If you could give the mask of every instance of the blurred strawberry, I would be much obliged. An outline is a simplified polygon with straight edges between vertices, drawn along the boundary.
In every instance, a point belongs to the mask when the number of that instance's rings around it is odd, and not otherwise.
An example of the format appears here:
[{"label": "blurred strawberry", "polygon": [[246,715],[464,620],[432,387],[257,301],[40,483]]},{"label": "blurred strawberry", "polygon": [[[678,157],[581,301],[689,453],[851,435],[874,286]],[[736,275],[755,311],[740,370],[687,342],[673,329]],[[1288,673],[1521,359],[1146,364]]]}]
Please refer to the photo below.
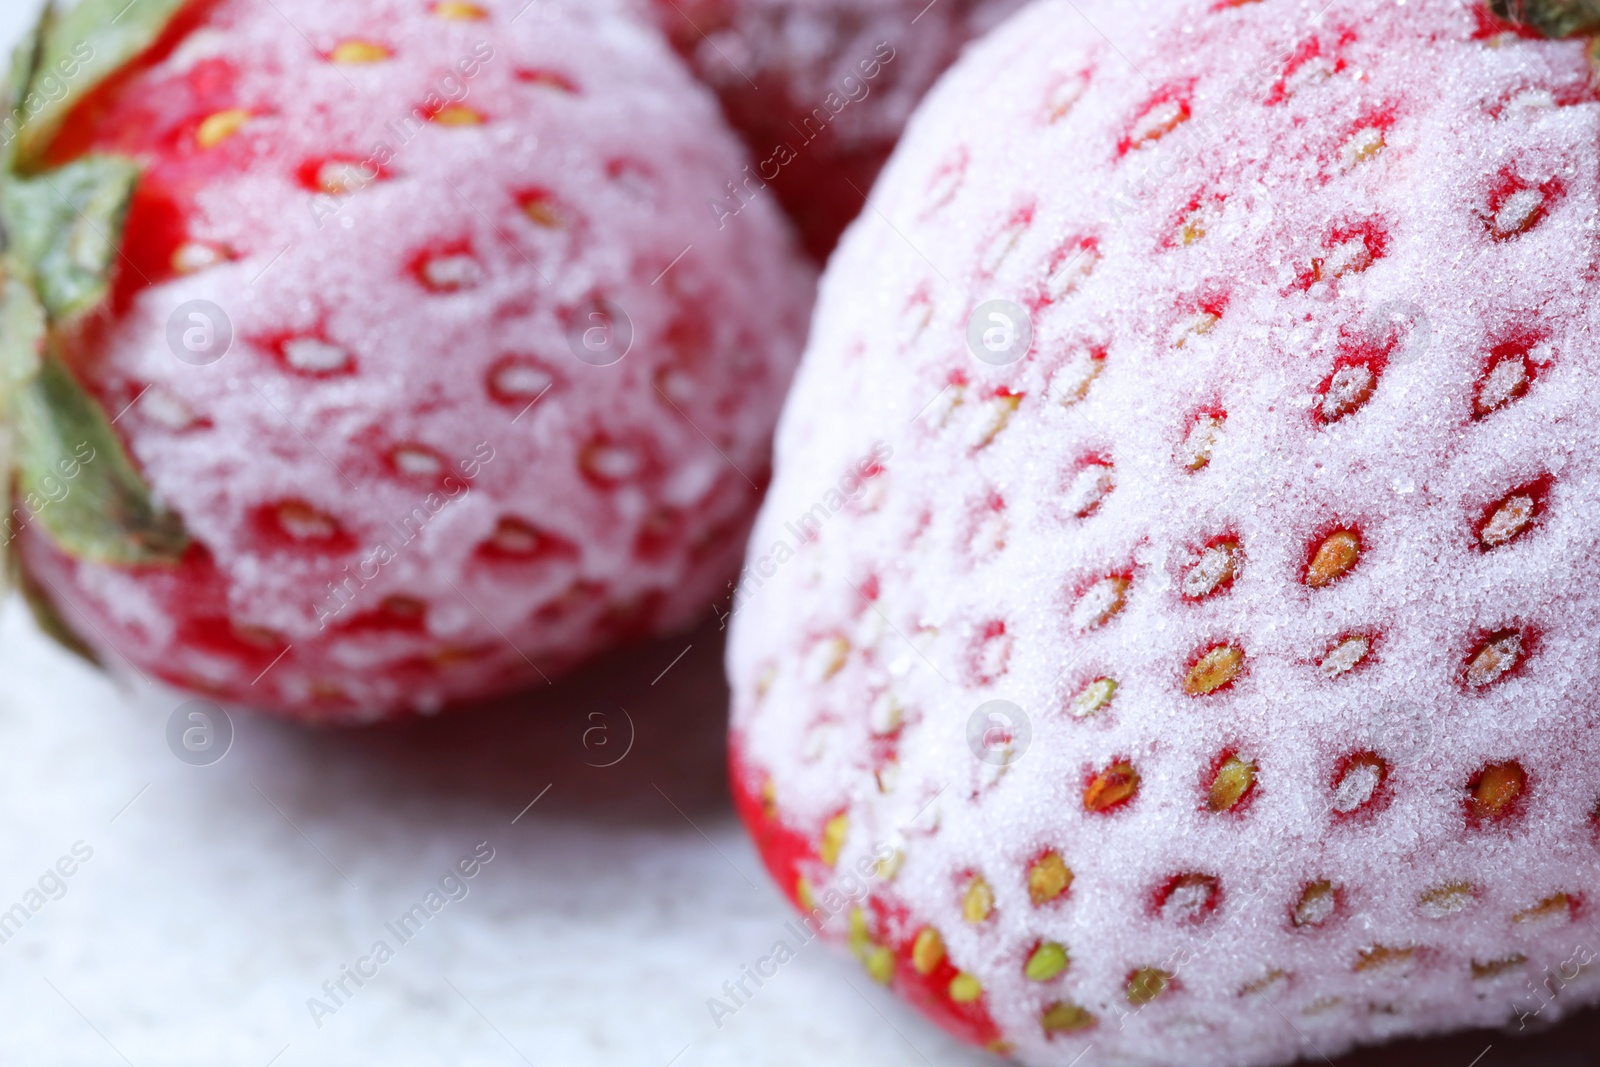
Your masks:
[{"label": "blurred strawberry", "polygon": [[750,168],[719,194],[713,210],[735,214],[767,184],[801,228],[809,252],[824,261],[847,224],[861,211],[865,197],[915,105],[965,43],[1023,5],[1023,0],[710,0],[647,0],[679,50],[688,58],[699,76],[715,89],[732,123],[746,138],[753,156]]}]

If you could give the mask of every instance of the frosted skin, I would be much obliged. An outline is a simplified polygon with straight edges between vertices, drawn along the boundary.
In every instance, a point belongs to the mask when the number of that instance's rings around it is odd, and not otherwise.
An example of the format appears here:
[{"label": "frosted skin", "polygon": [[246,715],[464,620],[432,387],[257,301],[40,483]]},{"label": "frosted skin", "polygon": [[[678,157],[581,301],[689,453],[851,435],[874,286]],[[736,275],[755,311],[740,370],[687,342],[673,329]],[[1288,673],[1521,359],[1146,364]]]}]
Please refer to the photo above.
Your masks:
[{"label": "frosted skin", "polygon": [[[66,618],[115,665],[124,655],[145,671],[261,706],[321,718],[365,718],[396,710],[424,710],[524,683],[552,675],[632,630],[667,631],[709,611],[732,572],[767,463],[771,427],[801,344],[814,279],[774,208],[758,203],[720,233],[704,203],[745,164],[742,148],[661,37],[614,3],[541,3],[485,2],[488,20],[441,20],[420,3],[380,0],[352,13],[315,0],[224,1],[206,26],[142,81],[176,78],[210,56],[236,61],[238,105],[261,113],[214,151],[243,151],[249,160],[201,190],[190,239],[233,249],[237,258],[144,290],[79,366],[113,415],[149,387],[117,423],[153,489],[218,561],[224,588],[213,609],[267,648],[265,658],[239,663],[175,634],[173,604],[193,608],[162,572],[133,572],[61,561],[30,531],[23,550],[31,566],[64,591]],[[397,147],[387,178],[353,193],[319,223],[298,168],[333,154],[363,160],[379,141]],[[599,293],[631,317],[635,342],[619,364],[593,368],[575,358],[564,332],[569,311]],[[165,342],[172,309],[195,298],[224,307],[236,336],[230,354],[207,368],[180,363]],[[423,125],[408,144],[393,130],[482,41],[493,47],[461,102],[488,117],[481,126]],[[280,549],[257,536],[255,509],[285,499],[300,500],[339,523],[347,549]],[[402,548],[393,528],[439,488],[423,453],[390,451],[411,444],[430,450],[446,472],[493,449],[474,481]],[[488,564],[476,553],[508,516],[567,541],[571,552],[531,563]],[[317,622],[329,590],[384,542],[398,550],[326,631]],[[343,628],[393,595],[427,605],[421,632]],[[350,38],[379,42],[395,54],[387,63],[335,66],[321,56]],[[541,376],[500,366],[509,357],[535,361],[555,386],[519,417],[530,396],[495,399],[491,378],[519,394],[536,393]],[[528,218],[517,196],[537,187],[569,213],[558,228]],[[469,248],[477,267],[445,258],[426,287],[413,267],[420,251]],[[680,517],[652,553],[639,550],[652,514],[670,508]],[[604,589],[556,619],[552,602],[584,582]],[[632,457],[592,452],[585,476],[584,446],[600,439],[633,449]],[[314,334],[323,341],[273,351],[282,335]],[[577,86],[576,94],[538,81],[551,71]],[[255,685],[254,676],[287,645],[294,648]]]},{"label": "frosted skin", "polygon": [[[1358,3],[1309,22],[1320,4],[1096,5],[1040,2],[972,49],[927,99],[825,276],[812,338],[779,429],[775,483],[753,535],[747,575],[877,440],[893,446],[884,474],[760,583],[748,581],[728,654],[742,791],[770,778],[780,820],[814,842],[824,819],[849,811],[840,872],[883,841],[905,850],[899,874],[873,892],[910,916],[873,935],[898,940],[934,924],[956,966],[982,980],[986,1009],[1023,1063],[1066,1066],[1086,1050],[1105,1062],[1254,1066],[1404,1034],[1550,1018],[1600,996],[1592,970],[1537,995],[1532,986],[1600,948],[1587,904],[1530,922],[1511,918],[1553,895],[1600,892],[1592,812],[1600,795],[1595,516],[1600,513],[1595,212],[1600,125],[1580,44],[1479,38],[1471,5]],[[1432,327],[1425,352],[1391,354],[1368,401],[1334,421],[1319,418],[1340,353],[1388,300],[1417,306]],[[1036,304],[1066,245],[1097,241],[1095,270],[1034,315],[1034,352],[1013,367],[991,368],[966,352],[966,317],[989,298]],[[1525,395],[1478,419],[1473,396],[1494,347],[1521,326],[1544,332],[1550,355]],[[1030,716],[1032,744],[1000,774],[967,747],[968,716],[988,699],[1012,700]],[[1563,192],[1527,233],[1495,240],[1493,191],[1509,166],[1533,186],[1558,178]],[[1547,505],[1529,532],[1486,553],[1477,542],[1486,507],[1548,474]],[[1528,788],[1507,821],[1471,824],[1466,786],[1484,765],[1516,759]],[[1386,244],[1365,270],[1305,284],[1335,229],[1381,219]],[[1511,626],[1533,636],[1525,660],[1489,686],[1466,686],[1465,665],[1486,635]],[[1197,924],[1164,921],[1155,890],[1188,872],[1217,877],[1221,904]],[[1222,534],[1239,541],[1244,563],[1226,591],[1186,601],[1181,578]],[[1257,764],[1255,795],[1238,813],[1207,810],[1209,772],[1229,749]],[[1389,761],[1370,805],[1339,818],[1335,782],[1345,757],[1370,749]],[[1145,146],[1119,151],[1161,89],[1191,84],[1191,118]],[[1312,551],[1341,524],[1362,532],[1355,568],[1321,589],[1303,584]],[[1189,697],[1183,682],[1197,655],[1224,641],[1244,649],[1244,672],[1229,688]],[[1134,762],[1141,784],[1130,803],[1096,816],[1082,805],[1087,779],[1120,758]],[[1057,848],[1076,877],[1062,901],[1035,909],[1027,897],[1027,864]],[[1086,518],[1066,504],[1074,474],[1092,454],[1112,461],[1116,486]],[[1121,612],[1088,631],[1073,624],[1081,596],[1114,575],[1132,576]],[[1175,970],[1176,984],[1128,1019],[1127,978],[1143,966]],[[1022,964],[1040,938],[1067,946],[1071,967],[1048,984],[1027,981]],[[1349,167],[1343,145],[1383,106],[1394,113],[1381,152]],[[1060,999],[1097,1015],[1093,1031],[1045,1037],[1039,1013]],[[974,871],[994,887],[995,911],[980,927],[961,920],[959,886]],[[1105,364],[1078,404],[1062,407],[1055,379],[1101,348]],[[1295,929],[1291,916],[1307,887],[1327,879],[1338,906],[1319,926]],[[1226,411],[1207,466],[1191,471],[1184,443],[1198,420]],[[1088,718],[1071,715],[1071,698],[1101,676],[1119,683],[1111,703]],[[1339,674],[1317,665],[1349,633],[1369,636],[1367,658]],[[802,671],[813,644],[840,635],[850,644],[827,679]],[[1277,103],[1283,58],[1314,37],[1329,60],[1302,64]],[[1464,880],[1475,892],[1458,910],[1422,907],[1422,894]],[[1224,196],[1198,241],[1180,237],[1190,203]],[[1053,123],[1043,102],[1087,70],[1086,91]],[[875,701],[904,709],[896,740],[871,734]],[[988,445],[996,389],[1024,397]],[[1527,957],[1475,981],[1472,964]],[[833,876],[815,863],[802,867],[821,895]]]}]

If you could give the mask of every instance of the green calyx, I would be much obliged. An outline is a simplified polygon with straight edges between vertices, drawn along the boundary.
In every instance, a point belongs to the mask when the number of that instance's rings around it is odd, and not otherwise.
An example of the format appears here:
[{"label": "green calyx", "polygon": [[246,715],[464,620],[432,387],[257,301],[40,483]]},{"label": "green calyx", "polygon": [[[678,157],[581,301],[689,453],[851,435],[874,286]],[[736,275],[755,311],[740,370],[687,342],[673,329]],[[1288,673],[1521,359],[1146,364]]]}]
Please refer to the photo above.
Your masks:
[{"label": "green calyx", "polygon": [[34,30],[16,48],[7,82],[8,100],[3,127],[9,169],[28,173],[39,168],[48,148],[73,108],[105,81],[152,46],[188,0],[82,0],[63,15],[51,0]]},{"label": "green calyx", "polygon": [[19,394],[15,415],[18,439],[16,462],[18,496],[24,507],[40,506],[35,515],[59,546],[77,558],[108,564],[145,564],[177,561],[189,543],[180,520],[153,503],[148,489],[126,456],[104,411],[87,396],[61,361],[47,354],[29,388]]},{"label": "green calyx", "polygon": [[1600,33],[1600,0],[1490,0],[1489,6],[1495,15],[1510,22],[1527,26],[1550,38],[1562,38]]},{"label": "green calyx", "polygon": [[89,156],[33,178],[10,177],[0,182],[0,220],[4,221],[10,258],[24,265],[52,322],[68,322],[102,305],[117,258],[128,205],[140,174],[136,162],[116,156]]},{"label": "green calyx", "polygon": [[[142,171],[138,161],[112,155],[88,155],[59,166],[45,166],[44,159],[72,109],[93,90],[153,44],[186,0],[84,0],[63,15],[50,3],[35,28],[18,47],[3,83],[5,114],[0,119],[0,387],[0,470],[10,472],[11,508],[0,528],[0,553],[9,547],[23,527],[36,526],[75,559],[114,565],[174,564],[190,543],[178,517],[160,507],[124,449],[107,414],[74,377],[64,356],[67,339],[104,311],[122,245],[127,212]],[[82,646],[46,607],[41,591],[24,574],[19,586],[42,620],[70,646]]]}]

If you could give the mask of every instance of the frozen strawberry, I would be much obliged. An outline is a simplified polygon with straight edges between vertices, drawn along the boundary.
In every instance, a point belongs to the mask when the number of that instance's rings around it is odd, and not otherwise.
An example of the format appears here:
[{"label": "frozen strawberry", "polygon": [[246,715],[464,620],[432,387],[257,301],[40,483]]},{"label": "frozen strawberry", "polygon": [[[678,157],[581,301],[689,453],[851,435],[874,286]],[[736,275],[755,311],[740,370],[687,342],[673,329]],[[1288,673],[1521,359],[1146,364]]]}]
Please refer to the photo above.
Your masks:
[{"label": "frozen strawberry", "polygon": [[732,176],[711,205],[719,220],[732,220],[768,186],[799,224],[809,250],[819,261],[827,257],[845,226],[863,209],[864,199],[915,105],[964,44],[1022,6],[1022,0],[768,0],[644,0],[702,79],[715,89],[729,118],[745,137],[753,157],[748,169]]},{"label": "frozen strawberry", "polygon": [[426,710],[547,677],[620,638],[676,627],[709,608],[730,574],[764,480],[769,432],[802,335],[812,281],[775,208],[756,205],[721,233],[702,208],[744,156],[707,93],[654,31],[620,5],[382,0],[352,6],[297,0],[87,0],[65,15],[49,14],[14,66],[2,206],[8,237],[4,349],[17,434],[18,496],[5,535],[20,544],[24,585],[53,628],[106,659],[193,690],[309,718],[363,719],[402,709]]},{"label": "frozen strawberry", "polygon": [[1058,3],[1034,6],[973,49],[929,97],[827,272],[812,338],[778,436],[776,479],[751,543],[728,659],[734,694],[733,773],[740,809],[778,883],[894,988],[959,1036],[1040,1063],[1276,1064],[1403,1034],[1549,1020],[1600,997],[1590,913],[1600,882],[1594,814],[1600,795],[1600,589],[1590,575],[1600,502],[1600,367],[1590,353],[1600,325],[1600,110],[1582,40],[1547,40],[1467,0],[1417,5],[1364,0],[1320,11],[1272,3]]}]

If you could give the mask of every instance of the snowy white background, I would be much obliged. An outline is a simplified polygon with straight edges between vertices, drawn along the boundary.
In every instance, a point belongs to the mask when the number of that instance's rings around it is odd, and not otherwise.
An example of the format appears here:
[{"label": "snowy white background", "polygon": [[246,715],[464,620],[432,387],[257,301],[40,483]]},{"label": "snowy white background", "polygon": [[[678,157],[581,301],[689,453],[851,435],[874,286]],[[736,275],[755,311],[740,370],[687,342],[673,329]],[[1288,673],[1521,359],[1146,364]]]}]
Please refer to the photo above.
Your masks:
[{"label": "snowy white background", "polygon": [[[957,1067],[998,1061],[957,1047],[869,982],[854,962],[820,946],[807,947],[719,1030],[705,1003],[780,936],[789,914],[732,817],[723,781],[721,643],[715,626],[616,656],[567,682],[464,716],[358,732],[313,731],[237,714],[231,752],[212,767],[186,766],[168,751],[164,728],[181,697],[101,675],[53,648],[13,602],[0,611],[0,911],[21,900],[43,872],[81,840],[94,854],[0,951],[0,1062],[67,1066],[380,1064],[696,1067],[759,1065]],[[1487,1067],[1600,1065],[1600,1028],[1591,1016],[1533,1040],[1476,1034],[1355,1055],[1342,1063],[1417,1063]],[[334,1015],[314,1026],[306,1000],[387,934],[383,927],[425,895],[449,866],[483,840],[496,851],[463,899],[446,907]],[[2,0],[0,38],[8,48],[35,7],[27,0]]]}]

